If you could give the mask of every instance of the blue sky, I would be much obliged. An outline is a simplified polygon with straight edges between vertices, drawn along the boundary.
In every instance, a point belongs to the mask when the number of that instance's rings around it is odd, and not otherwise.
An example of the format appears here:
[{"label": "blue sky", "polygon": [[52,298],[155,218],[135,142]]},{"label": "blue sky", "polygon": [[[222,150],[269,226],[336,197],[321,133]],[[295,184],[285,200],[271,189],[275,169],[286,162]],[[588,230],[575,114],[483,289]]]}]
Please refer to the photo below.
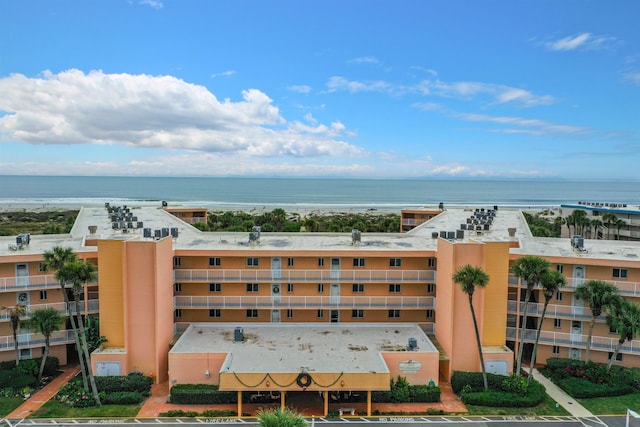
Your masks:
[{"label": "blue sky", "polygon": [[640,5],[639,1],[459,1],[455,0],[379,1],[375,0],[269,1],[116,0],[106,1],[13,1],[3,1],[0,25],[0,173],[51,175],[249,176],[377,178],[536,178],[637,180],[640,155]]}]

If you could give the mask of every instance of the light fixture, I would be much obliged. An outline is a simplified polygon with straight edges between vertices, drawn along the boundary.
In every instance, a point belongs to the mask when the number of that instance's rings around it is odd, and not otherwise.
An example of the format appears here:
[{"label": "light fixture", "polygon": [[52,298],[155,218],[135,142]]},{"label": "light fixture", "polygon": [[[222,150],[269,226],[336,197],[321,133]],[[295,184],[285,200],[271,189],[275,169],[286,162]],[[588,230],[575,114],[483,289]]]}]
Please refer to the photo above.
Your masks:
[{"label": "light fixture", "polygon": [[210,376],[210,372],[208,369],[204,371],[206,372],[204,373],[206,378],[209,378]]}]

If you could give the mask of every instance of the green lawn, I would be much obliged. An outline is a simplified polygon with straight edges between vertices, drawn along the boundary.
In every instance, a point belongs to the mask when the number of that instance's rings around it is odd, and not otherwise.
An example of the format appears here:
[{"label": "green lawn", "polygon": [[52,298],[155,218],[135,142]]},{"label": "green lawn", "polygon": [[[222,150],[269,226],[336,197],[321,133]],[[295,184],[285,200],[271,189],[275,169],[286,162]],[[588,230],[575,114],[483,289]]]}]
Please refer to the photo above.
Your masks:
[{"label": "green lawn", "polygon": [[104,405],[100,407],[80,408],[70,408],[65,406],[54,400],[47,402],[38,410],[32,413],[28,418],[110,418],[117,417],[122,418],[135,417],[139,411],[141,407],[140,405]]},{"label": "green lawn", "polygon": [[22,397],[0,397],[0,417],[4,417],[7,415],[25,401]]},{"label": "green lawn", "polygon": [[556,402],[546,395],[545,399],[539,406],[528,408],[514,408],[494,407],[490,407],[471,405],[466,405],[470,415],[509,415],[532,416],[566,416],[571,414],[561,406],[556,406]]},{"label": "green lawn", "polygon": [[613,397],[605,397],[585,399],[577,399],[579,403],[595,415],[603,415],[626,414],[627,407],[638,412],[640,405],[640,393],[626,395]]}]

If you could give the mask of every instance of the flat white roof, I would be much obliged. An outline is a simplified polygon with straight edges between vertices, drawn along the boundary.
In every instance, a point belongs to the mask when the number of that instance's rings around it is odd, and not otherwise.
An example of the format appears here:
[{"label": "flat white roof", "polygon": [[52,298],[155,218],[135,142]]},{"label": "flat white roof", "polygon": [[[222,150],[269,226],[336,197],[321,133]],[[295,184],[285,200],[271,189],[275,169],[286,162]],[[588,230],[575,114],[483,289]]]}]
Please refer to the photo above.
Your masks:
[{"label": "flat white roof", "polygon": [[[344,323],[325,323],[304,324],[282,323],[250,323],[246,324],[230,323],[192,323],[175,344],[169,353],[230,353],[220,371],[241,372],[245,373],[280,372],[336,372],[336,371],[357,373],[368,372],[389,372],[381,355],[382,351],[406,351],[407,359],[411,359],[412,351],[408,351],[409,338],[415,338],[418,352],[439,352],[417,324],[382,323],[378,324]],[[239,327],[243,329],[244,341],[235,342],[235,330]]]}]

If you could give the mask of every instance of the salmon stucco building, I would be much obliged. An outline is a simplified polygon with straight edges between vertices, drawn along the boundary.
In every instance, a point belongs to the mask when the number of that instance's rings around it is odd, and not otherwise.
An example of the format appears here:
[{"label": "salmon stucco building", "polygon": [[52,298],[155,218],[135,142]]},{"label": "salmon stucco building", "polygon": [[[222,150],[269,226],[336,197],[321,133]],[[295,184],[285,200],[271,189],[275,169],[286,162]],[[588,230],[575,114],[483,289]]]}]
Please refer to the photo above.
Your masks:
[{"label": "salmon stucco building", "polygon": [[[394,233],[265,233],[256,228],[251,233],[203,232],[192,226],[207,215],[202,209],[155,207],[83,207],[70,234],[34,236],[21,243],[13,236],[0,238],[0,306],[25,305],[29,313],[46,305],[68,314],[62,292],[52,273],[43,270],[43,253],[57,246],[67,247],[98,267],[98,281],[84,285],[82,314],[100,316],[100,332],[108,341],[92,354],[92,366],[98,375],[122,375],[136,370],[172,384],[209,383],[239,394],[279,393],[283,407],[289,393],[316,391],[323,397],[326,414],[336,392],[366,394],[367,412],[371,413],[371,391],[389,389],[389,380],[402,375],[415,385],[448,381],[455,370],[478,371],[480,367],[468,298],[451,278],[456,270],[467,263],[485,269],[491,278],[486,288],[477,290],[473,298],[488,372],[512,373],[517,341],[533,342],[544,298],[537,288],[529,305],[529,319],[524,336],[518,336],[524,287],[508,270],[515,260],[525,255],[542,256],[567,277],[568,285],[553,297],[543,324],[537,359],[542,362],[549,357],[583,358],[591,312],[575,294],[576,286],[591,278],[613,282],[624,297],[635,299],[640,291],[640,243],[635,241],[579,240],[532,237],[521,211],[494,207],[478,208],[425,208],[424,215],[414,210],[405,214],[410,231]],[[596,324],[591,347],[591,360],[606,363],[619,339],[601,317]],[[52,353],[64,364],[73,357],[73,337],[68,328],[53,334]],[[43,345],[39,335],[22,330],[18,340],[21,357],[40,357]],[[12,360],[14,344],[7,313],[2,312],[0,358]],[[616,363],[640,367],[640,342],[633,341],[624,346]]]}]

